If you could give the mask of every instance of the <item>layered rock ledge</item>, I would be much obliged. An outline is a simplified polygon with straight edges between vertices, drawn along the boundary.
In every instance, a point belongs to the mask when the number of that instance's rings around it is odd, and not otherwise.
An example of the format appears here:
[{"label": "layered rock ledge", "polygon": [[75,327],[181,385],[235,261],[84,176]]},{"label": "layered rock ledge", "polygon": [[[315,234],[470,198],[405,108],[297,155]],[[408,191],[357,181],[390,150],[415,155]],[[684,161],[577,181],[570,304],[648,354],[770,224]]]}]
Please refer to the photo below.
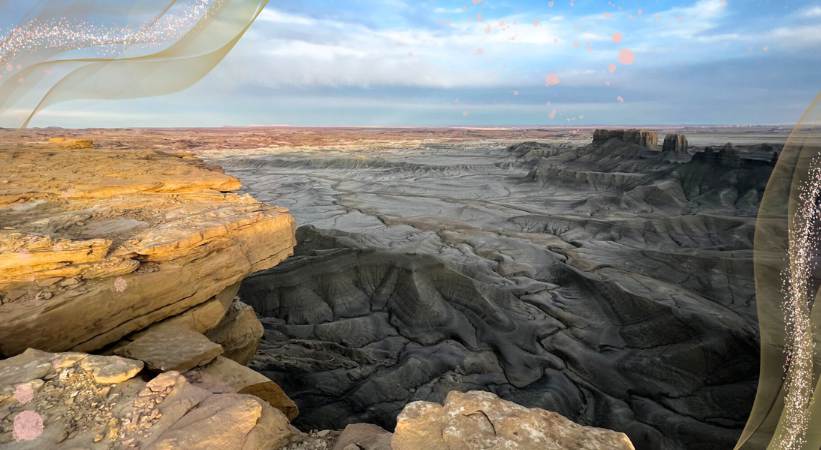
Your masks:
[{"label": "layered rock ledge", "polygon": [[248,195],[235,192],[241,188],[239,181],[185,153],[173,154],[152,150],[122,150],[110,148],[73,148],[45,141],[2,146],[0,154],[0,254],[0,355],[13,356],[30,347],[48,351],[94,351],[159,322],[172,318],[196,332],[205,333],[218,326],[231,304],[240,281],[252,272],[270,268],[291,255],[295,244],[293,217],[284,209],[263,204]]}]

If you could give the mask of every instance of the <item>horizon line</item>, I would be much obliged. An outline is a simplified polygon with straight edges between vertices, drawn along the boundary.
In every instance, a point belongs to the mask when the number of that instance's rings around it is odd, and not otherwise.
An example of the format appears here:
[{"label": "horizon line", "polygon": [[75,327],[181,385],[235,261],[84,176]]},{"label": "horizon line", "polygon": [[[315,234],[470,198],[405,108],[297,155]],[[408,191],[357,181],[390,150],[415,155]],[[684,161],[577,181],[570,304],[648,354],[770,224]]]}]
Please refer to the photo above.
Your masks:
[{"label": "horizon line", "polygon": [[[51,129],[76,130],[95,130],[99,129],[112,130],[120,129],[129,130],[154,130],[195,129],[254,129],[277,128],[308,129],[403,129],[460,130],[484,130],[488,131],[553,129],[558,130],[609,128],[646,128],[650,129],[665,128],[762,128],[767,127],[792,128],[797,124],[779,123],[741,124],[708,124],[596,124],[564,125],[312,125],[276,124],[224,125],[202,126],[137,126],[133,127],[115,126],[69,127],[52,125],[21,128],[0,127],[2,131],[46,130]],[[821,126],[820,124],[804,124],[811,126]]]}]

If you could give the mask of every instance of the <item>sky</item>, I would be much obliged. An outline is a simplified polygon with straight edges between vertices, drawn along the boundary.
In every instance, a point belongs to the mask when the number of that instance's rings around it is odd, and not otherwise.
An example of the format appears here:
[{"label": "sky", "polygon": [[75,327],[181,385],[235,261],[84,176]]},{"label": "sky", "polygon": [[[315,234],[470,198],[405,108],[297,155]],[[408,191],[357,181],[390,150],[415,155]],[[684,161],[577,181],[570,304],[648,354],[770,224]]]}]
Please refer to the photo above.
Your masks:
[{"label": "sky", "polygon": [[821,1],[761,0],[670,0],[617,1],[597,0],[288,0],[272,0],[240,43],[217,68],[190,89],[172,95],[125,101],[71,102],[51,107],[36,117],[31,126],[106,127],[288,125],[311,126],[580,126],[584,125],[793,124],[821,89]]}]

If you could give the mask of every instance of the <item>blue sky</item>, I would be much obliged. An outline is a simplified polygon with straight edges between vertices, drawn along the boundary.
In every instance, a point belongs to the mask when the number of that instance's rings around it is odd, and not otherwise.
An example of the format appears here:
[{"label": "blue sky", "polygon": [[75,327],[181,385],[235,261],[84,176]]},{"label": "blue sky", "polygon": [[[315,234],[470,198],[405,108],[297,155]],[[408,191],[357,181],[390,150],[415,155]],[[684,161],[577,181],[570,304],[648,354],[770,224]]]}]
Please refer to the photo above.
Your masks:
[{"label": "blue sky", "polygon": [[[271,1],[257,22],[226,60],[196,86],[175,95],[130,101],[74,102],[52,107],[33,121],[32,126],[210,126],[233,125],[492,126],[565,126],[599,124],[793,124],[821,87],[821,1],[759,0],[686,0],[676,1],[538,0],[353,0]],[[635,56],[632,65],[619,60],[619,52],[626,48]],[[560,83],[548,87],[546,77],[552,74]]]}]

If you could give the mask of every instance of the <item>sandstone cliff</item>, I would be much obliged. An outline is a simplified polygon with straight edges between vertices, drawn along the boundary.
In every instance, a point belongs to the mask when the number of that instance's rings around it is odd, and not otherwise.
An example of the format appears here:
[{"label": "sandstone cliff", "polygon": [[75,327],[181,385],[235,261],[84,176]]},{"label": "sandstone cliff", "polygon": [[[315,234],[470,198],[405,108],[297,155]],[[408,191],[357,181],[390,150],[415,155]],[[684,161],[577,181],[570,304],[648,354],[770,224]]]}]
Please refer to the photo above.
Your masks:
[{"label": "sandstone cliff", "polygon": [[97,350],[147,326],[179,315],[199,333],[216,327],[232,302],[238,283],[250,273],[272,267],[291,254],[294,244],[294,220],[286,210],[262,204],[249,196],[235,193],[240,187],[239,181],[184,154],[169,154],[152,150],[74,149],[52,143],[30,143],[0,149],[0,253],[0,354],[12,356],[30,347],[48,351]]}]

